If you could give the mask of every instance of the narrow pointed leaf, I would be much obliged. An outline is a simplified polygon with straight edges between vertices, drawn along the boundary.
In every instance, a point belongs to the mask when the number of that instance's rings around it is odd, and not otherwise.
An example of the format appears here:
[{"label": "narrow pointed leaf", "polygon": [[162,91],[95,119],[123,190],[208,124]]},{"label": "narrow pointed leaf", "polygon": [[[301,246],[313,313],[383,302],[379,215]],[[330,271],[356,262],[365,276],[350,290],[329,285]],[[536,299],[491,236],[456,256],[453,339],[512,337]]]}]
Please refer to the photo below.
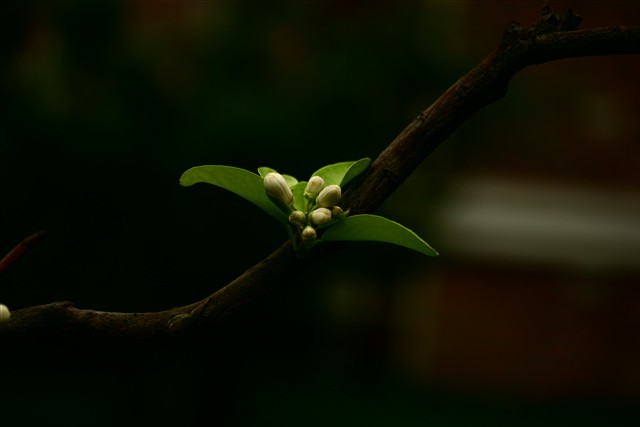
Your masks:
[{"label": "narrow pointed leaf", "polygon": [[408,248],[430,256],[438,255],[439,254],[423,240],[412,231],[400,224],[380,216],[365,214],[347,217],[328,227],[324,233],[321,240],[322,242],[333,241],[376,241],[394,244]]},{"label": "narrow pointed leaf", "polygon": [[340,185],[341,187],[345,186],[348,182],[364,171],[368,166],[370,162],[370,158],[365,158],[357,161],[342,162],[325,166],[315,172],[310,176],[319,176],[323,178],[326,186],[331,185]]},{"label": "narrow pointed leaf", "polygon": [[217,165],[206,165],[191,168],[184,172],[180,179],[180,184],[184,186],[190,186],[197,183],[208,183],[228,190],[246,199],[262,209],[275,218],[280,222],[287,223],[287,217],[268,197],[265,192],[262,178],[256,174],[244,169],[227,166]]}]

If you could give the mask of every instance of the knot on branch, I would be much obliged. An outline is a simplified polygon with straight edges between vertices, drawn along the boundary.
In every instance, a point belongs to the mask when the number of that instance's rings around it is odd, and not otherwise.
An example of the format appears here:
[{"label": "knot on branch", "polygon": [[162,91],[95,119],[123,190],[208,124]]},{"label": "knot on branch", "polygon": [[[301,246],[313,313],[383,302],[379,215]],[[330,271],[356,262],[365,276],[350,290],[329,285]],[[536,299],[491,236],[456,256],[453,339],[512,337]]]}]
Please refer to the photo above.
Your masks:
[{"label": "knot on branch", "polygon": [[582,20],[580,16],[575,14],[570,8],[568,10],[564,17],[562,17],[551,9],[546,2],[540,12],[541,17],[538,22],[534,24],[530,30],[535,35],[546,34],[552,32],[577,30]]},{"label": "knot on branch", "polygon": [[577,30],[583,18],[574,13],[570,8],[563,17],[556,13],[549,7],[548,3],[545,3],[540,12],[540,19],[529,28],[525,28],[522,24],[515,22],[510,22],[504,32],[500,45],[502,47],[517,41],[530,41],[538,36],[551,33]]},{"label": "knot on branch", "polygon": [[561,20],[558,27],[558,31],[573,31],[578,29],[580,24],[582,21],[582,17],[575,14],[570,8],[565,15]]}]

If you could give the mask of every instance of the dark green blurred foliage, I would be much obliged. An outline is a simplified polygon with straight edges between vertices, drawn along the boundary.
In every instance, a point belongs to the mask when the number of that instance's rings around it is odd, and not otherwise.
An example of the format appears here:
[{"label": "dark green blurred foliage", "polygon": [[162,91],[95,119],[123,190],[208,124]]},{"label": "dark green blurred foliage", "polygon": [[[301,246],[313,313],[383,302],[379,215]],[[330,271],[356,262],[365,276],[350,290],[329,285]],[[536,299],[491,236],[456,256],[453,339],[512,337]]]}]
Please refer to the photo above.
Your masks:
[{"label": "dark green blurred foliage", "polygon": [[[280,245],[286,237],[274,220],[241,199],[211,186],[179,187],[177,178],[189,167],[204,164],[230,165],[253,170],[266,165],[301,178],[324,164],[375,156],[431,101],[494,48],[507,20],[535,20],[538,2],[412,2],[367,4],[343,2],[98,2],[9,2],[2,14],[0,153],[0,255],[31,233],[43,229],[48,236],[0,277],[0,301],[13,309],[66,299],[83,308],[119,311],[159,310],[196,301],[220,288]],[[216,425],[454,426],[461,425],[614,425],[632,413],[633,406],[613,399],[579,398],[553,401],[522,398],[490,386],[462,395],[445,381],[431,383],[399,365],[392,317],[411,310],[397,306],[397,289],[417,277],[438,277],[439,268],[458,265],[450,258],[435,260],[385,245],[345,245],[228,326],[221,334],[189,336],[166,343],[143,343],[127,346],[90,343],[31,343],[14,355],[0,343],[0,417],[34,425],[64,420],[67,425],[161,424],[194,425],[200,417]],[[523,73],[512,85],[509,98],[477,114],[381,208],[381,213],[414,229],[438,250],[446,242],[433,240],[432,209],[444,197],[451,174],[496,169],[511,172],[533,167],[550,172],[551,180],[567,175],[584,179],[584,171],[566,166],[579,143],[566,143],[553,129],[544,134],[537,118],[571,98],[543,96],[563,90],[540,90],[540,75]],[[583,3],[593,23],[598,15],[602,25],[625,24],[620,17],[633,21],[632,5],[618,15],[597,14],[599,8]],[[629,163],[620,168],[605,162],[594,176],[625,176]],[[590,135],[591,158],[602,157]],[[574,68],[566,67],[564,80],[575,81]],[[563,88],[571,93],[583,91],[577,84]],[[567,126],[578,128],[584,124],[576,119]],[[558,149],[565,157],[547,156]],[[555,68],[544,77],[553,82]]]}]

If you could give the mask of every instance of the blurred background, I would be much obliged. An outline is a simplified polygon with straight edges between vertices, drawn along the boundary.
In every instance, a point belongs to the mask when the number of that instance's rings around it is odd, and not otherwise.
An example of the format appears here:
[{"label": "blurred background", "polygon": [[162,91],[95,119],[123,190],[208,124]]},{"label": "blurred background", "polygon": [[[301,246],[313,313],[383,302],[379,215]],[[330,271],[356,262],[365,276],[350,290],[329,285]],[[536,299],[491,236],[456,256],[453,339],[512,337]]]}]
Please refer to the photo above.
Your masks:
[{"label": "blurred background", "polygon": [[[31,424],[63,420],[68,425],[108,425],[134,423],[192,425],[203,416],[219,426],[321,426],[618,425],[634,416],[640,396],[640,144],[640,56],[616,56],[565,60],[528,68],[513,79],[507,97],[477,113],[425,162],[377,212],[414,229],[442,255],[434,259],[388,244],[351,244],[327,256],[238,319],[221,334],[98,355],[79,344],[54,357],[59,348],[9,360],[12,349],[0,347],[1,417]],[[302,179],[323,164],[376,156],[416,115],[495,48],[508,21],[535,22],[542,2],[450,1],[432,2],[99,2],[63,2],[9,3],[3,12],[0,81],[0,254],[4,254],[29,234],[44,229],[48,236],[0,276],[0,302],[14,309],[68,299],[81,308],[116,311],[161,310],[199,300],[229,282],[287,239],[272,219],[238,197],[208,185],[181,188],[177,180],[187,168],[208,163],[250,168],[269,166]],[[553,1],[551,7],[563,15],[569,7],[584,18],[582,28],[610,25],[640,25],[640,4],[632,2]]]}]

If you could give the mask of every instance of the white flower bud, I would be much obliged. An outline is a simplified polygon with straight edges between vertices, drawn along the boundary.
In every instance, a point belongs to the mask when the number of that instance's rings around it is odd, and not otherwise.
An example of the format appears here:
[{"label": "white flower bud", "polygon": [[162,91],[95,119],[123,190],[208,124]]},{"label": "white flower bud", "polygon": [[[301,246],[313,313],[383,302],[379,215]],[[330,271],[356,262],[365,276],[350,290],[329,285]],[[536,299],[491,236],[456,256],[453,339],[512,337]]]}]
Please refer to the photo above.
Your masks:
[{"label": "white flower bud", "polygon": [[318,226],[326,224],[331,221],[332,217],[330,209],[324,208],[318,208],[309,214],[310,221],[314,224]]},{"label": "white flower bud", "polygon": [[315,241],[317,236],[316,230],[312,227],[311,226],[307,226],[301,231],[301,236],[303,243],[311,243]]},{"label": "white flower bud", "polygon": [[297,226],[301,229],[305,226],[306,218],[306,216],[304,212],[300,211],[295,211],[290,214],[288,219],[290,223]]},{"label": "white flower bud", "polygon": [[0,324],[9,320],[11,316],[10,312],[7,306],[0,304]]},{"label": "white flower bud", "polygon": [[286,205],[290,205],[293,201],[293,195],[291,190],[284,179],[280,173],[272,172],[267,174],[264,178],[264,184],[265,190],[268,196],[275,200],[283,203]]},{"label": "white flower bud", "polygon": [[331,212],[331,217],[334,219],[341,218],[344,213],[342,208],[338,206],[334,206],[330,208]]},{"label": "white flower bud", "polygon": [[341,197],[341,188],[337,185],[329,185],[322,190],[316,199],[316,203],[318,207],[323,207],[328,208],[337,204]]},{"label": "white flower bud", "polygon": [[309,180],[305,189],[305,193],[308,197],[315,198],[321,191],[324,187],[324,179],[319,176],[312,176]]}]

